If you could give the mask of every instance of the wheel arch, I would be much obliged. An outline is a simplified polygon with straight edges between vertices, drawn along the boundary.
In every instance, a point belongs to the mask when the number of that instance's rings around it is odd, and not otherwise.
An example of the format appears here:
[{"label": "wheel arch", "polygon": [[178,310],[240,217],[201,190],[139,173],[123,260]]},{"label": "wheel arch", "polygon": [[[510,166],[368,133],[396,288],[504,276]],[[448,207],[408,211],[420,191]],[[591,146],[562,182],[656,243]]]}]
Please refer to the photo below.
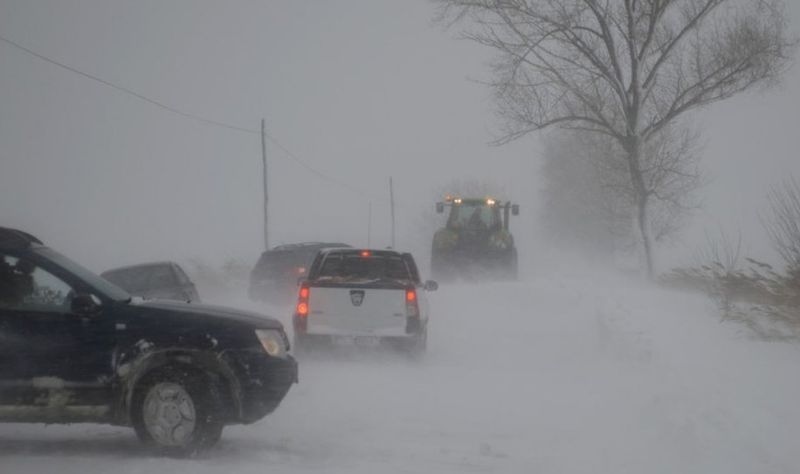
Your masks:
[{"label": "wheel arch", "polygon": [[135,394],[141,383],[154,374],[170,368],[177,368],[197,372],[208,378],[209,383],[216,383],[226,410],[226,422],[241,417],[241,387],[237,377],[232,368],[220,355],[197,350],[176,348],[151,351],[130,362],[126,371],[125,376],[121,378],[117,398],[117,416],[119,424],[130,425],[132,421],[131,412]]}]

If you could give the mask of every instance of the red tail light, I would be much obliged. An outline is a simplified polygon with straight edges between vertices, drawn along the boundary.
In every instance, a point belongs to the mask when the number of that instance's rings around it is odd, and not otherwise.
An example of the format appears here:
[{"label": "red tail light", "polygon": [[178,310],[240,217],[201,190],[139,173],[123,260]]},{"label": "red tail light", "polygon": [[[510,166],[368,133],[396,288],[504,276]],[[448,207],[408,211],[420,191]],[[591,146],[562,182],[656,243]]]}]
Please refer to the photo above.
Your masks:
[{"label": "red tail light", "polygon": [[307,303],[303,302],[299,302],[297,306],[297,312],[299,316],[307,317],[308,313],[308,307]]},{"label": "red tail light", "polygon": [[412,302],[416,301],[416,291],[412,289],[410,289],[406,291],[406,301],[408,302]]},{"label": "red tail light", "polygon": [[303,317],[307,317],[309,313],[309,306],[310,288],[307,286],[302,286],[299,291],[297,305],[296,310],[297,315]]},{"label": "red tail light", "polygon": [[419,308],[417,298],[416,290],[412,288],[406,290],[406,313],[407,317],[419,317]]},{"label": "red tail light", "polygon": [[361,257],[369,257],[371,256],[371,252],[368,250],[364,250],[360,252]]}]

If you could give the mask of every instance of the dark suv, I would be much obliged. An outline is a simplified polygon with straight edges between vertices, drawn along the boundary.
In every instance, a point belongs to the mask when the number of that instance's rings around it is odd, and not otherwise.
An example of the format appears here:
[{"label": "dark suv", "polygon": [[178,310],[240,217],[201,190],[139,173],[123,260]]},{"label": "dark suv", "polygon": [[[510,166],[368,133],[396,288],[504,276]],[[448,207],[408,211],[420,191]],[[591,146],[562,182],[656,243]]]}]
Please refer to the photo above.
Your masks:
[{"label": "dark suv", "polygon": [[341,243],[307,242],[303,243],[291,244],[277,246],[263,253],[251,273],[249,291],[249,298],[255,301],[266,301],[276,303],[292,303],[296,295],[298,281],[306,277],[308,270],[319,250],[327,248],[347,248],[351,246]]},{"label": "dark suv", "polygon": [[211,446],[218,440],[225,425],[256,422],[274,410],[297,379],[297,362],[288,354],[289,343],[281,323],[271,318],[225,308],[175,302],[146,302],[133,299],[124,291],[49,248],[33,236],[17,230],[0,228],[0,421],[44,423],[93,422],[132,426],[142,441],[170,454],[186,454]]}]

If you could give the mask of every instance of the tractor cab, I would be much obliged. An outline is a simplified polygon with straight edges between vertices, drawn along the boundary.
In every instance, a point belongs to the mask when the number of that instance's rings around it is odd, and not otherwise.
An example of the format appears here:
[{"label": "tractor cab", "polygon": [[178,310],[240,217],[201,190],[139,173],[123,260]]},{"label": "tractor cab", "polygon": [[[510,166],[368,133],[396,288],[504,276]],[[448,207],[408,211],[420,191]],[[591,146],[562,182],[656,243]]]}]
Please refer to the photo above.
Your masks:
[{"label": "tractor cab", "polygon": [[446,228],[453,230],[466,230],[491,232],[503,229],[507,231],[509,222],[509,209],[515,217],[519,212],[519,206],[515,204],[502,203],[491,198],[483,199],[468,199],[448,197],[444,202],[437,203],[437,213],[443,213],[446,206],[450,208]]}]

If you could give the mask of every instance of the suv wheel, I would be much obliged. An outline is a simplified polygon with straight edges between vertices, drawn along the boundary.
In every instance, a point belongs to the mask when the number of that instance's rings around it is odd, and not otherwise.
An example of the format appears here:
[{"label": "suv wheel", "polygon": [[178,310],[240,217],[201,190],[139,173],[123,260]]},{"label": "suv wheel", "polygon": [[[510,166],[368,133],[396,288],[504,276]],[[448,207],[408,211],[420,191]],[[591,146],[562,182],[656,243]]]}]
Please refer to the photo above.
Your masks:
[{"label": "suv wheel", "polygon": [[218,391],[213,384],[205,383],[204,378],[182,370],[170,370],[159,372],[146,378],[138,387],[133,402],[133,424],[138,437],[142,442],[166,454],[183,456],[196,453],[212,447],[220,439],[224,424],[220,416],[221,403]]}]

